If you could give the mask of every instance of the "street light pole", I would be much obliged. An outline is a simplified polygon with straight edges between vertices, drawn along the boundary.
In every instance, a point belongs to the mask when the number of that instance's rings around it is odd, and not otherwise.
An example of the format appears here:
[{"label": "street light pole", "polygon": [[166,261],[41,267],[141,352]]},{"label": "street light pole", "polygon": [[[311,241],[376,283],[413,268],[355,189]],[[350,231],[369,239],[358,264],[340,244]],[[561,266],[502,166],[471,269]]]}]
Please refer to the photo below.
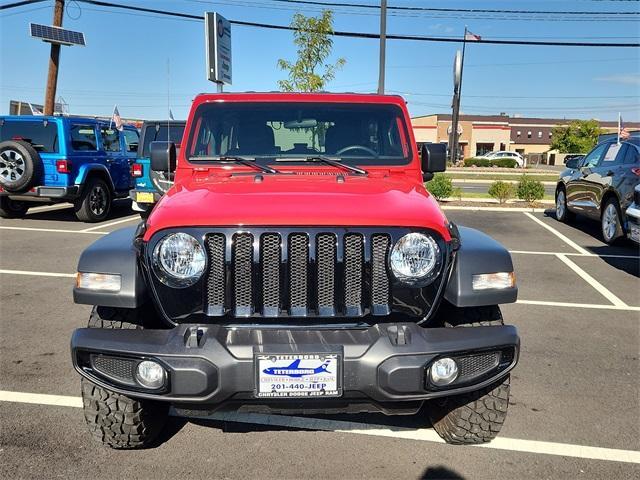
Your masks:
[{"label": "street light pole", "polygon": [[386,44],[386,20],[387,0],[381,0],[380,17],[380,48],[379,69],[378,92],[380,95],[384,94],[385,88],[385,66]]},{"label": "street light pole", "polygon": [[[60,52],[61,45],[58,43],[51,43],[51,47],[48,72],[44,106],[44,115],[53,115],[54,111],[55,99],[57,87],[58,72]],[[62,26],[64,7],[64,0],[55,0],[53,19],[53,26],[58,27]]]}]

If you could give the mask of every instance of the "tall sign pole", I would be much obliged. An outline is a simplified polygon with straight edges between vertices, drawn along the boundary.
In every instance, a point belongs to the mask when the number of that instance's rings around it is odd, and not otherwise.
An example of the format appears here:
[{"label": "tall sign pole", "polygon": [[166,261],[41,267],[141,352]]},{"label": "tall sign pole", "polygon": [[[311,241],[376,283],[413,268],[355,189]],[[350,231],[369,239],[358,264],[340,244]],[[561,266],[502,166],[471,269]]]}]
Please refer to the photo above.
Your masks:
[{"label": "tall sign pole", "polygon": [[[51,46],[46,89],[44,107],[44,115],[53,115],[54,111],[55,100],[57,85],[59,62],[61,45],[58,43],[51,43]],[[61,27],[63,18],[64,6],[64,0],[55,0],[53,19],[53,27]]]},{"label": "tall sign pole", "polygon": [[227,19],[215,12],[205,12],[205,38],[207,79],[217,84],[217,92],[222,92],[224,83],[230,85],[232,81],[231,33],[231,24]]},{"label": "tall sign pole", "polygon": [[454,89],[452,103],[452,120],[449,135],[449,159],[451,163],[455,163],[457,160],[458,142],[458,129],[459,113],[461,92],[463,61],[463,54],[458,50],[456,53],[454,60],[453,77]]},{"label": "tall sign pole", "polygon": [[386,44],[386,32],[387,0],[381,0],[380,17],[380,41],[379,64],[378,94],[384,94],[385,88],[385,78]]}]

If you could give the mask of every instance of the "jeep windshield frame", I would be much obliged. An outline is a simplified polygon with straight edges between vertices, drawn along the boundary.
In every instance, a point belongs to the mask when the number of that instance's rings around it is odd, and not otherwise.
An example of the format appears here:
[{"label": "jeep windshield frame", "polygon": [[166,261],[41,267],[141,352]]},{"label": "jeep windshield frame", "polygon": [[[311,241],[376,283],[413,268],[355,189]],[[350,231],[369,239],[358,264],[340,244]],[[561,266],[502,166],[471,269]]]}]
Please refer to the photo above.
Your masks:
[{"label": "jeep windshield frame", "polygon": [[185,158],[191,164],[216,163],[215,157],[231,157],[235,156],[255,158],[257,163],[265,165],[284,160],[290,165],[302,165],[322,162],[307,162],[309,157],[328,157],[348,166],[406,166],[412,162],[413,150],[410,144],[410,136],[404,112],[398,105],[392,104],[333,102],[320,100],[316,102],[219,102],[203,103],[195,109],[184,150]]}]

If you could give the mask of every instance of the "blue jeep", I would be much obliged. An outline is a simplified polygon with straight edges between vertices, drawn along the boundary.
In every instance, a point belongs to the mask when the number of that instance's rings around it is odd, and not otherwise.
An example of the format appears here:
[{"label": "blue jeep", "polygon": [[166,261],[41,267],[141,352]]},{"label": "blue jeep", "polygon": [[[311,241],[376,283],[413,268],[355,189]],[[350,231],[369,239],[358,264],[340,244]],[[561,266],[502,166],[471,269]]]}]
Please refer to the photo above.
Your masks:
[{"label": "blue jeep", "polygon": [[0,216],[4,218],[19,218],[25,215],[29,207],[36,202],[72,202],[78,219],[85,222],[98,222],[107,218],[113,198],[126,198],[132,185],[130,166],[135,159],[139,141],[139,134],[136,128],[129,126],[120,131],[105,121],[76,117],[42,116],[0,116]]},{"label": "blue jeep", "polygon": [[132,201],[132,208],[145,218],[149,215],[154,205],[160,198],[173,184],[173,174],[170,170],[164,171],[152,171],[150,160],[150,144],[155,141],[169,141],[175,143],[177,148],[179,148],[186,125],[186,121],[165,120],[161,121],[145,121],[142,127],[140,141],[137,154],[137,158],[131,169],[131,174],[135,181],[135,188],[130,191],[130,197]]}]

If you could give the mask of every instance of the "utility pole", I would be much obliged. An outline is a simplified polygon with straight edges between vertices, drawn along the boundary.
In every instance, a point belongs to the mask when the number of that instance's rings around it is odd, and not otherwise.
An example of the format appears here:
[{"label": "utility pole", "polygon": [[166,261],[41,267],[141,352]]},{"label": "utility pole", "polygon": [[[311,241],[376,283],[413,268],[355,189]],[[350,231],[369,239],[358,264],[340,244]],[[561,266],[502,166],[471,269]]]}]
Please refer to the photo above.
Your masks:
[{"label": "utility pole", "polygon": [[[55,99],[57,87],[58,72],[60,52],[61,45],[58,43],[51,43],[51,47],[47,80],[47,85],[45,94],[44,111],[44,115],[53,115],[54,111]],[[64,10],[64,0],[55,0],[53,19],[53,26],[58,27],[62,27],[62,23]]]},{"label": "utility pole", "polygon": [[381,0],[380,15],[380,36],[379,69],[378,92],[380,95],[384,94],[385,88],[385,73],[386,39],[386,30],[387,0]]}]

